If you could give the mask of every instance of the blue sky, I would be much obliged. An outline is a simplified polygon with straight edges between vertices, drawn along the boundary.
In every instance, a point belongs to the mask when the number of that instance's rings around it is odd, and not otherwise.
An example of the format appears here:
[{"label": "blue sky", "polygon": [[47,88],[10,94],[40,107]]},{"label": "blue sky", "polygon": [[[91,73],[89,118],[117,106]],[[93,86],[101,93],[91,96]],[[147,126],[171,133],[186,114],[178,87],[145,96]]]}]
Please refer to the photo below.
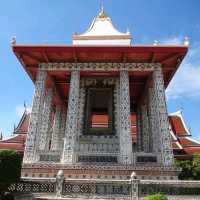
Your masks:
[{"label": "blue sky", "polygon": [[[17,44],[42,44],[46,43],[53,44],[71,44],[71,37],[74,32],[80,33],[86,30],[99,11],[100,7],[100,0],[28,0],[7,0],[1,2],[0,9],[0,24],[1,26],[0,35],[0,130],[5,136],[9,136],[13,129],[13,125],[18,123],[21,114],[23,110],[23,103],[25,100],[30,108],[34,89],[31,81],[21,66],[12,52],[10,46],[10,41],[12,36],[17,36]],[[190,51],[171,83],[167,91],[168,105],[168,112],[174,112],[183,107],[184,117],[195,138],[200,138],[200,36],[200,11],[199,13],[200,4],[200,0],[104,0],[105,9],[118,29],[125,32],[128,27],[133,35],[133,44],[152,44],[155,39],[162,43],[168,44],[169,43],[178,44],[182,43],[184,36],[189,36],[191,43]]]}]

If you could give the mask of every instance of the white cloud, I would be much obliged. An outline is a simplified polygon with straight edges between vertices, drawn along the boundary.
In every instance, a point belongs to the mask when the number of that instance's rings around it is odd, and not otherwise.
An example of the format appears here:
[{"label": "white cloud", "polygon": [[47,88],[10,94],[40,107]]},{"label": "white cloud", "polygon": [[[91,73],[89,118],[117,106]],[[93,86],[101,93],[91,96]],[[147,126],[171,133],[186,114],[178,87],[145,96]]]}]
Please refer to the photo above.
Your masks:
[{"label": "white cloud", "polygon": [[163,40],[160,41],[161,46],[162,44],[167,45],[179,45],[183,44],[183,37],[179,36],[177,37],[167,38]]},{"label": "white cloud", "polygon": [[[16,107],[16,114],[20,117],[22,117],[23,113],[24,113],[25,109],[23,105],[19,105],[17,106]],[[31,112],[31,107],[27,107],[26,110],[29,112]]]},{"label": "white cloud", "polygon": [[175,99],[184,97],[191,98],[200,97],[200,48],[199,43],[195,43],[189,50],[188,56],[187,56],[175,75],[166,91],[167,97],[169,99]]}]

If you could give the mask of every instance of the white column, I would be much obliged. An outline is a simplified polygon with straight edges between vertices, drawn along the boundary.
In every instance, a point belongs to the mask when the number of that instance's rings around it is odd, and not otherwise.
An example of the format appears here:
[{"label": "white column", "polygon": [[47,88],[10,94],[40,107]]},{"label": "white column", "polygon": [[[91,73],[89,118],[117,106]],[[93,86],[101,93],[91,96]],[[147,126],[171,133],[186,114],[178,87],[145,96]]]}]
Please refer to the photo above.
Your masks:
[{"label": "white column", "polygon": [[141,109],[140,105],[137,109],[137,152],[141,152],[143,149],[143,144],[142,137],[143,139],[142,132],[142,118],[141,113]]},{"label": "white column", "polygon": [[61,120],[61,106],[57,105],[59,106],[56,106],[55,114],[54,119],[53,126],[53,130],[51,142],[51,150],[56,151],[60,150],[60,144],[63,138],[62,133],[60,130]]},{"label": "white column", "polygon": [[77,145],[78,125],[78,114],[79,108],[78,110],[79,102],[80,80],[80,72],[78,71],[72,71],[71,74],[70,89],[69,94],[68,107],[66,124],[65,137],[64,142],[64,146],[62,158],[62,163],[66,163],[71,164],[76,162],[76,151]]},{"label": "white column", "polygon": [[39,150],[48,150],[49,148],[49,144],[51,137],[51,133],[50,129],[51,127],[51,123],[52,105],[53,91],[51,88],[47,90],[44,103],[44,107],[42,119],[42,123],[40,132],[39,141]]},{"label": "white column", "polygon": [[131,130],[130,111],[130,103],[129,84],[129,76],[128,71],[120,71],[120,99],[119,97],[120,105],[120,111],[119,115],[120,123],[120,162],[124,164],[132,164],[133,157],[132,146]]},{"label": "white column", "polygon": [[66,123],[67,109],[65,106],[62,106],[61,115],[61,120],[60,129],[60,133],[62,140],[60,142],[59,149],[62,150],[63,150],[64,143],[65,131]]},{"label": "white column", "polygon": [[115,111],[114,111],[115,113],[115,127],[117,136],[120,138],[120,86],[119,79],[117,79],[115,84],[114,93],[114,99],[115,109],[114,107]]},{"label": "white column", "polygon": [[142,137],[143,143],[142,141],[143,147],[143,151],[146,153],[150,152],[149,151],[149,133],[150,135],[149,126],[149,121],[148,117],[147,108],[146,104],[144,105],[141,106],[142,113],[141,111],[142,117]]},{"label": "white column", "polygon": [[160,140],[158,136],[159,134],[159,130],[157,129],[156,118],[157,120],[156,115],[156,111],[155,96],[153,92],[153,88],[149,88],[149,99],[148,103],[149,109],[149,127],[151,135],[152,140],[151,138],[152,143],[151,146],[152,152],[159,154],[160,151],[161,153],[161,147]]},{"label": "white column", "polygon": [[82,84],[80,84],[79,104],[78,119],[78,134],[79,136],[82,135],[83,131],[84,121],[84,112],[85,102],[86,90],[83,82]]},{"label": "white column", "polygon": [[33,100],[31,116],[30,121],[29,128],[26,141],[25,150],[24,152],[23,163],[31,163],[35,161],[36,148],[38,144],[36,138],[40,135],[38,135],[40,131],[39,129],[41,122],[42,115],[41,114],[41,110],[43,110],[44,99],[45,91],[45,85],[47,76],[47,72],[39,69],[38,70],[35,85],[35,92]]},{"label": "white column", "polygon": [[172,166],[173,164],[173,153],[172,148],[171,137],[169,129],[169,125],[167,109],[165,95],[165,91],[164,84],[163,75],[161,67],[156,69],[153,73],[153,92],[154,98],[155,116],[156,120],[155,121],[155,125],[159,131],[159,135],[157,135],[160,139],[160,146],[162,161],[163,166]]}]

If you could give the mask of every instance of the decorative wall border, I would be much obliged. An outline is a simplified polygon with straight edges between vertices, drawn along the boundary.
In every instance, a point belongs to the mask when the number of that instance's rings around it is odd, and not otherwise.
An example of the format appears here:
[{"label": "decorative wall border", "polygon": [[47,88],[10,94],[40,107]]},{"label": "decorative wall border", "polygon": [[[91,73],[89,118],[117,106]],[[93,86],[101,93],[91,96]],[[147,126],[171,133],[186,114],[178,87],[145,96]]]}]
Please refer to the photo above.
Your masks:
[{"label": "decorative wall border", "polygon": [[156,69],[161,67],[161,64],[159,63],[40,63],[39,66],[42,70],[49,71],[72,71],[76,70],[85,71],[119,71],[123,70],[132,71],[153,71]]},{"label": "decorative wall border", "polygon": [[65,165],[58,163],[48,163],[44,164],[39,163],[35,164],[23,164],[22,169],[38,168],[44,168],[59,169],[61,168],[66,170],[68,169],[72,169],[87,170],[85,169],[94,170],[112,170],[110,171],[117,170],[142,170],[159,171],[181,171],[181,168],[172,167],[168,166],[164,167],[160,166],[140,166],[122,165],[101,165],[83,165],[79,164],[73,165]]}]

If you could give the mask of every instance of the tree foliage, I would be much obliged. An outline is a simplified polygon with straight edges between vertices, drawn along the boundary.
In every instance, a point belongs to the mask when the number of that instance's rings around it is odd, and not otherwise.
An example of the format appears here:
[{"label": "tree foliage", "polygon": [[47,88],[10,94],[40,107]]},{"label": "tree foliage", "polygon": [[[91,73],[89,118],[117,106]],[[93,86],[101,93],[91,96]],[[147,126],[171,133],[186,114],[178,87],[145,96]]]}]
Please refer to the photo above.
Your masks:
[{"label": "tree foliage", "polygon": [[181,167],[182,169],[181,173],[179,175],[179,179],[184,180],[200,180],[200,154],[196,154],[196,156],[195,154],[193,160],[189,160],[181,161],[177,160],[175,163],[175,164],[177,167]]},{"label": "tree foliage", "polygon": [[156,194],[148,196],[147,200],[168,200],[168,198],[164,195],[159,193],[157,194]]},{"label": "tree foliage", "polygon": [[19,180],[20,178],[21,170],[21,166],[22,156],[17,153],[17,152],[9,150],[1,150],[0,153],[0,190],[1,192],[5,190],[10,184],[15,182]]}]

